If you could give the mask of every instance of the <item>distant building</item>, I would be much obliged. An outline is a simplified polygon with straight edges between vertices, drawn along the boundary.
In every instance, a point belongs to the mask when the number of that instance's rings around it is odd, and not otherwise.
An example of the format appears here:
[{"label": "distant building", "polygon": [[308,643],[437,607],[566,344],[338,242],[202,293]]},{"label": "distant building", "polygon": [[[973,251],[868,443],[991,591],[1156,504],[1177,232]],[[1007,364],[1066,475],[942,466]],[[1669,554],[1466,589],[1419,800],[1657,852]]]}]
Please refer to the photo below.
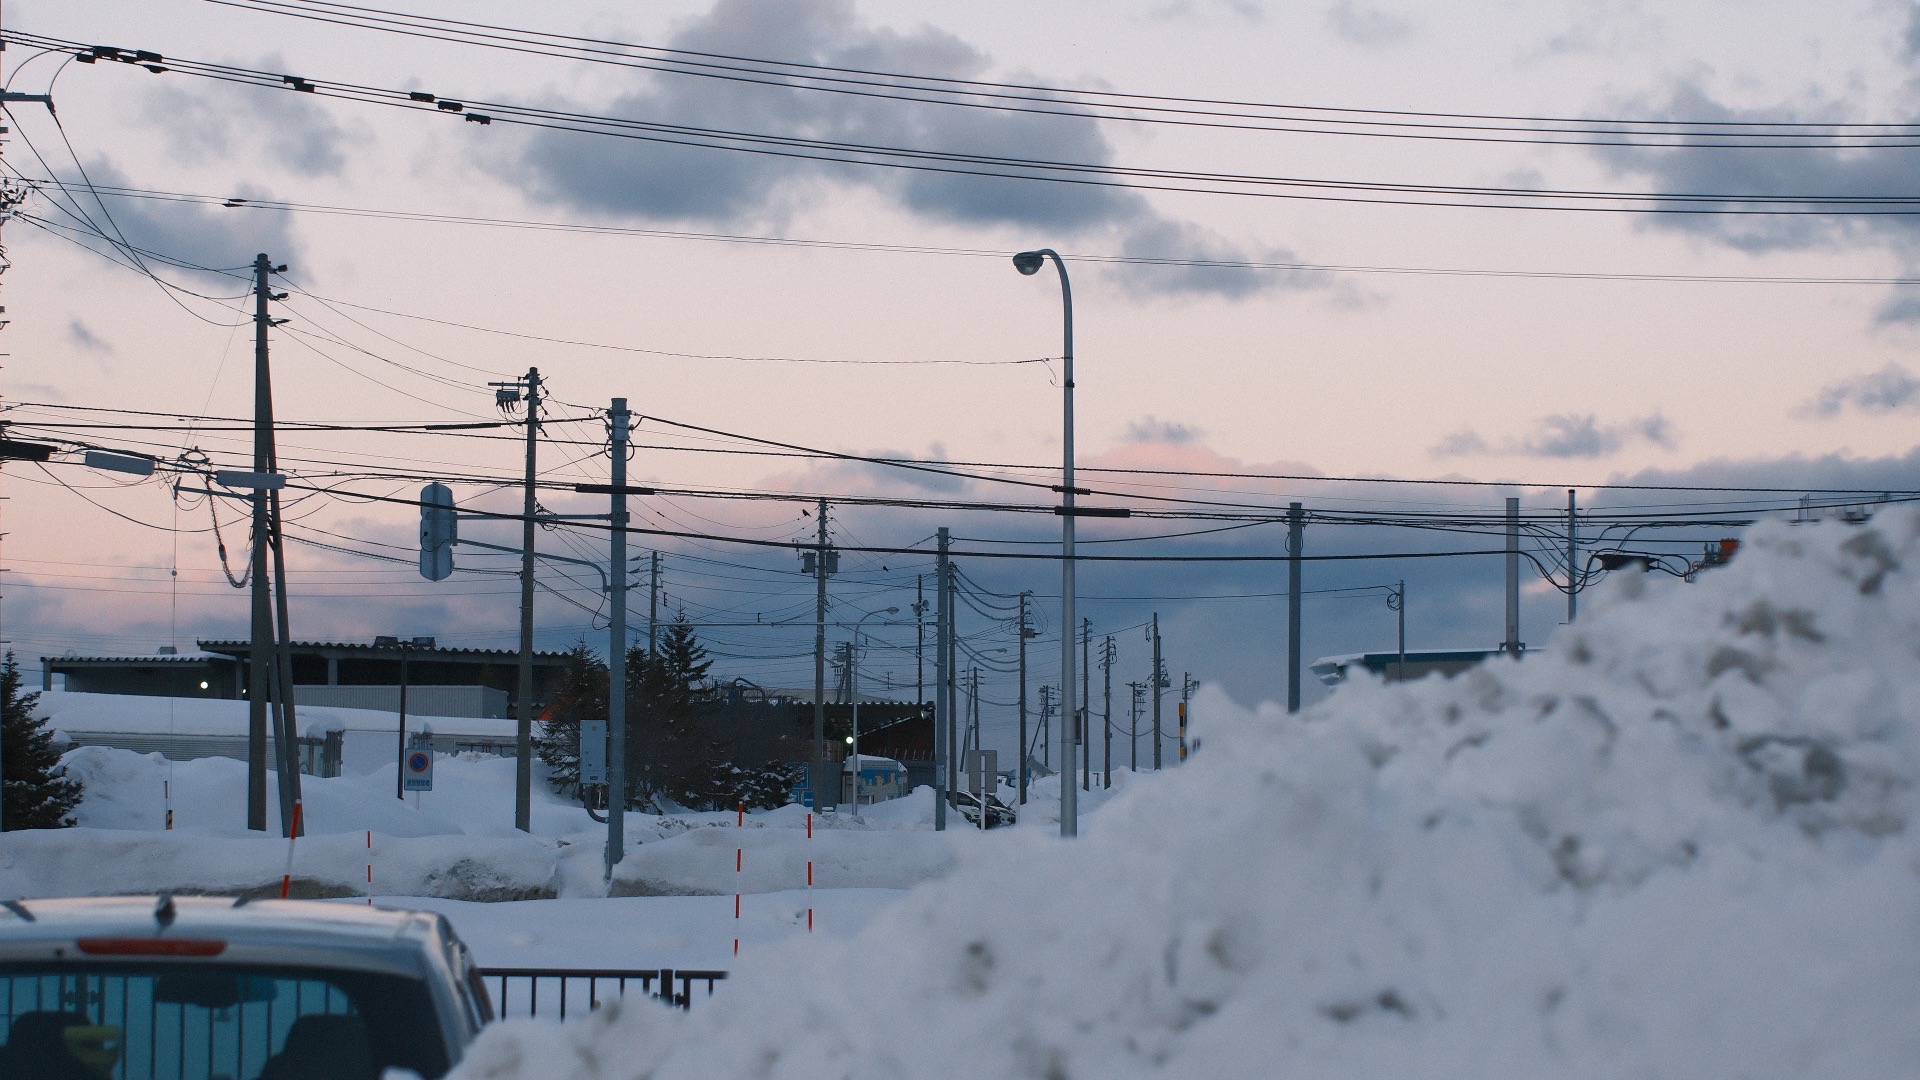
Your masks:
[{"label": "distant building", "polygon": [[1320,658],[1310,665],[1310,671],[1326,685],[1333,686],[1345,681],[1352,669],[1361,668],[1390,682],[1411,681],[1432,674],[1452,676],[1504,651],[1500,648],[1482,649],[1434,650],[1410,650],[1405,653],[1404,670],[1399,652],[1381,652],[1338,655]]},{"label": "distant building", "polygon": [[[244,699],[248,689],[251,647],[248,641],[200,640],[200,654],[182,656],[164,653],[149,656],[43,657],[43,689],[52,690],[56,674],[69,692],[164,697]],[[435,648],[411,650],[408,669],[408,711],[425,715],[497,718],[514,716],[518,679],[518,653],[514,650]],[[398,711],[401,661],[396,651],[367,644],[327,642],[294,642],[291,651],[295,704]],[[547,651],[534,654],[534,696],[536,707],[552,700],[565,671],[565,653]]]}]

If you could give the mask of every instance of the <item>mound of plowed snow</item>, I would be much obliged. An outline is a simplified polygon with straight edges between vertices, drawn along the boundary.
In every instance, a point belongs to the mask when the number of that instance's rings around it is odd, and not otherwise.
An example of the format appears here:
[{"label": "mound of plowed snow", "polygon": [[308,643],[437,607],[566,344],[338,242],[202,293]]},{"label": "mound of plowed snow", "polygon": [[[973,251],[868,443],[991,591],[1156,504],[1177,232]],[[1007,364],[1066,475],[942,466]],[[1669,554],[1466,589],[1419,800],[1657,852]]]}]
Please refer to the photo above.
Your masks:
[{"label": "mound of plowed snow", "polygon": [[1135,785],[1086,821],[1081,839],[1065,843],[1034,829],[1008,830],[959,849],[953,874],[915,890],[850,942],[797,940],[745,958],[717,997],[684,1014],[638,1003],[569,1025],[506,1023],[483,1034],[457,1075],[466,1078],[1177,1077],[1460,1078],[1633,1077],[1908,1077],[1920,1061],[1920,855],[1913,824],[1920,736],[1920,514],[1899,510],[1864,526],[1757,526],[1733,564],[1691,583],[1617,573],[1573,628],[1522,662],[1496,661],[1451,680],[1392,686],[1358,681],[1301,718],[1203,696],[1195,710],[1204,747],[1186,766]]}]

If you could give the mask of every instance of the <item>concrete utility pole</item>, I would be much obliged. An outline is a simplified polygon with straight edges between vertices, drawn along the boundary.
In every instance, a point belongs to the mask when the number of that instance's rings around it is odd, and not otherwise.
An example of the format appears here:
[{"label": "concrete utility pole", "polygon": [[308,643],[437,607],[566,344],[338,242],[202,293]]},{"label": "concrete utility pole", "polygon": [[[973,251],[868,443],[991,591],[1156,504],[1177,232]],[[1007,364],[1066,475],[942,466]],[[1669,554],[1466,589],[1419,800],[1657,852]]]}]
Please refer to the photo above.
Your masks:
[{"label": "concrete utility pole", "polygon": [[1144,684],[1130,681],[1128,684],[1130,696],[1130,772],[1138,772],[1138,721]]},{"label": "concrete utility pole", "polygon": [[[28,189],[0,183],[0,222],[4,222],[27,197]],[[34,95],[0,92],[0,103],[35,102],[46,105],[51,113],[53,106],[49,95]],[[5,428],[0,424],[0,439],[5,439]],[[0,645],[9,644],[6,638],[0,633]],[[13,455],[0,455],[0,464]],[[4,261],[0,259],[0,273],[4,273],[5,267]],[[5,831],[5,821],[0,819],[0,831]],[[4,78],[0,76],[0,85],[4,85]],[[0,319],[0,326],[5,326],[5,321]],[[0,130],[0,135],[5,135],[4,130]],[[4,312],[4,307],[0,307],[0,312]]]},{"label": "concrete utility pole", "polygon": [[1197,680],[1192,680],[1189,672],[1183,672],[1182,694],[1178,709],[1178,761],[1183,762],[1187,759],[1188,751],[1187,729],[1189,704],[1191,692],[1198,686]]},{"label": "concrete utility pole", "polygon": [[979,681],[980,671],[977,664],[972,671],[970,698],[970,708],[971,712],[970,725],[972,736],[972,748],[978,750],[983,748],[980,727],[980,704]]},{"label": "concrete utility pole", "polygon": [[[816,583],[816,628],[814,648],[814,672],[815,678],[812,771],[808,782],[815,810],[823,813],[828,806],[837,806],[837,782],[832,801],[824,801],[828,772],[825,748],[825,690],[827,594],[827,578],[829,561],[828,532],[828,502],[821,498],[816,506],[817,538],[812,560]],[[838,775],[836,770],[833,778],[837,781]]]},{"label": "concrete utility pole", "polygon": [[953,722],[945,691],[949,675],[950,603],[951,593],[948,585],[951,575],[949,555],[949,529],[941,526],[937,532],[938,553],[937,558],[936,677],[934,749],[935,755],[935,829],[942,832],[946,827],[947,798],[943,789],[946,769],[944,728]]},{"label": "concrete utility pole", "polygon": [[657,659],[657,629],[661,571],[660,562],[660,552],[656,550],[651,553],[651,563],[649,598],[648,653],[650,659]]},{"label": "concrete utility pole", "polygon": [[943,691],[947,704],[947,711],[950,721],[947,730],[947,794],[949,801],[958,793],[960,766],[957,750],[957,725],[951,721],[956,716],[958,695],[957,632],[958,590],[957,576],[953,574],[949,562],[948,589],[948,625],[946,665],[946,681]]},{"label": "concrete utility pole", "polygon": [[[265,485],[255,488],[252,495],[251,598],[250,645],[248,655],[248,783],[247,828],[256,831],[266,831],[266,774],[271,662],[269,658],[272,624],[268,572],[269,506]],[[268,334],[270,325],[268,277],[272,263],[264,252],[255,259],[255,336],[253,472],[262,477],[271,470],[271,399]]]},{"label": "concrete utility pole", "polygon": [[1091,619],[1082,619],[1082,632],[1080,714],[1075,726],[1082,764],[1082,790],[1090,790],[1091,756],[1091,743],[1086,731],[1086,720],[1090,711],[1090,696],[1089,687],[1090,671],[1089,656],[1091,632]]},{"label": "concrete utility pole", "polygon": [[1043,684],[1039,687],[1040,701],[1040,709],[1037,738],[1043,757],[1042,764],[1043,768],[1051,768],[1050,755],[1051,742],[1049,728],[1049,719],[1052,709],[1050,686]]},{"label": "concrete utility pole", "polygon": [[1301,708],[1302,674],[1302,568],[1304,515],[1301,502],[1291,502],[1287,513],[1288,528],[1289,580],[1288,603],[1288,711],[1295,714]]},{"label": "concrete utility pole", "polygon": [[1153,767],[1156,772],[1162,768],[1162,736],[1161,691],[1164,684],[1161,639],[1158,627],[1158,616],[1156,611],[1152,616],[1151,633],[1153,647],[1152,664],[1152,698]]},{"label": "concrete utility pole", "polygon": [[1520,635],[1519,585],[1520,579],[1520,549],[1519,498],[1511,497],[1506,499],[1507,533],[1506,560],[1506,633],[1503,649],[1508,655],[1518,657],[1521,648]]},{"label": "concrete utility pole", "polygon": [[535,705],[533,698],[534,603],[535,571],[536,462],[541,398],[541,382],[537,369],[531,366],[524,380],[526,435],[522,536],[521,592],[516,750],[515,828],[530,832],[532,733]]},{"label": "concrete utility pole", "polygon": [[1018,641],[1018,727],[1017,796],[1020,806],[1027,802],[1028,772],[1027,760],[1028,756],[1027,639],[1038,635],[1029,625],[1028,614],[1029,592],[1023,591],[1020,595]]},{"label": "concrete utility pole", "polygon": [[[250,652],[250,663],[272,663],[271,715],[276,756],[276,776],[283,835],[292,835],[294,810],[301,798],[297,720],[293,701],[289,618],[279,493],[265,477],[278,472],[269,360],[268,331],[280,321],[269,317],[267,303],[285,298],[285,294],[271,292],[267,276],[286,267],[274,267],[264,253],[256,257],[256,382],[255,453],[259,487],[253,489],[257,525],[262,504],[265,511],[265,535],[255,537],[255,548],[262,558],[255,564],[254,601],[257,606],[270,594],[274,600],[274,626],[267,631],[272,656]],[[267,555],[271,557],[274,576],[271,593],[265,576]]]},{"label": "concrete utility pole", "polygon": [[612,398],[609,413],[610,492],[609,647],[608,756],[608,826],[604,876],[610,882],[615,868],[624,856],[624,818],[626,787],[627,714],[626,709],[627,597],[627,531],[630,521],[627,503],[627,463],[631,426],[631,415],[626,398]]},{"label": "concrete utility pole", "polygon": [[912,608],[915,616],[916,634],[916,704],[924,704],[926,700],[924,692],[924,617],[928,607],[924,597],[924,574],[916,575],[916,600]]},{"label": "concrete utility pole", "polygon": [[1405,682],[1406,642],[1405,619],[1406,589],[1404,580],[1400,580],[1388,598],[1390,608],[1397,613],[1397,629],[1398,657],[1395,681]]},{"label": "concrete utility pole", "polygon": [[1577,531],[1577,506],[1575,489],[1568,489],[1566,554],[1568,567],[1567,610],[1567,621],[1570,626],[1574,622],[1576,613],[1576,598],[1579,574],[1577,559],[1578,536]]},{"label": "concrete utility pole", "polygon": [[1115,645],[1113,636],[1109,635],[1104,639],[1102,660],[1104,705],[1103,712],[1103,788],[1111,788],[1112,758],[1112,721],[1111,710],[1112,668],[1115,657]]}]

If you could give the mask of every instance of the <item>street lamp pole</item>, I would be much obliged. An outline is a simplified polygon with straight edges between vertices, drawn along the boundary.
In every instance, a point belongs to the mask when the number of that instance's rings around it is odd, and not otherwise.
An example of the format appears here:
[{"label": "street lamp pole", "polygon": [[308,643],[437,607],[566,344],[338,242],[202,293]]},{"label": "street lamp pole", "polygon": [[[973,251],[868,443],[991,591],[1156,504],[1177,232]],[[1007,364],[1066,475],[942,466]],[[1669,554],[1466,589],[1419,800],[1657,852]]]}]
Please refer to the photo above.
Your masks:
[{"label": "street lamp pole", "polygon": [[[1021,252],[1012,258],[1017,269],[1024,275],[1035,275],[1049,258],[1057,269],[1061,286],[1063,310],[1063,372],[1062,567],[1062,610],[1060,699],[1061,719],[1062,763],[1071,763],[1079,717],[1076,689],[1075,625],[1076,621],[1075,530],[1073,325],[1070,283],[1063,261],[1052,248]],[[1063,838],[1077,835],[1077,792],[1070,766],[1060,769],[1061,787],[1060,827]]]},{"label": "street lamp pole", "polygon": [[879,615],[896,615],[900,609],[896,606],[868,613],[855,622],[847,656],[849,689],[852,703],[851,736],[849,740],[851,752],[852,776],[851,813],[857,817],[859,812],[858,792],[860,781],[860,762],[858,748],[859,729],[858,724],[859,695],[858,684],[858,638],[861,627],[867,619]]}]

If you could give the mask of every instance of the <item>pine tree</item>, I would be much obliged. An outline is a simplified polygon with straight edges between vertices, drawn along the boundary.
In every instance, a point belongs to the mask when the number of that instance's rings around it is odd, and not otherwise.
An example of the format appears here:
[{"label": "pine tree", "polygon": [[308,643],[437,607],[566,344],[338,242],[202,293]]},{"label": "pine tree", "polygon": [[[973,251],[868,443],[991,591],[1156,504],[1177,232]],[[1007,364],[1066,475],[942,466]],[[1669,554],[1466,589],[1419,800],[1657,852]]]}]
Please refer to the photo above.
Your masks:
[{"label": "pine tree", "polygon": [[716,750],[702,720],[713,701],[713,689],[706,679],[712,665],[683,610],[663,632],[656,655],[639,646],[628,653],[628,771],[631,795],[642,797],[657,793],[689,806],[708,803],[706,772]]},{"label": "pine tree", "polygon": [[44,718],[34,716],[40,693],[21,694],[21,677],[14,653],[10,649],[0,663],[0,829],[13,830],[71,827],[75,822],[69,813],[80,803],[83,793],[81,783],[67,776]]},{"label": "pine tree", "polygon": [[546,712],[537,737],[537,752],[549,768],[549,780],[558,792],[578,782],[579,770],[580,720],[588,718],[607,718],[609,681],[607,666],[583,640],[569,650],[555,699]]}]

